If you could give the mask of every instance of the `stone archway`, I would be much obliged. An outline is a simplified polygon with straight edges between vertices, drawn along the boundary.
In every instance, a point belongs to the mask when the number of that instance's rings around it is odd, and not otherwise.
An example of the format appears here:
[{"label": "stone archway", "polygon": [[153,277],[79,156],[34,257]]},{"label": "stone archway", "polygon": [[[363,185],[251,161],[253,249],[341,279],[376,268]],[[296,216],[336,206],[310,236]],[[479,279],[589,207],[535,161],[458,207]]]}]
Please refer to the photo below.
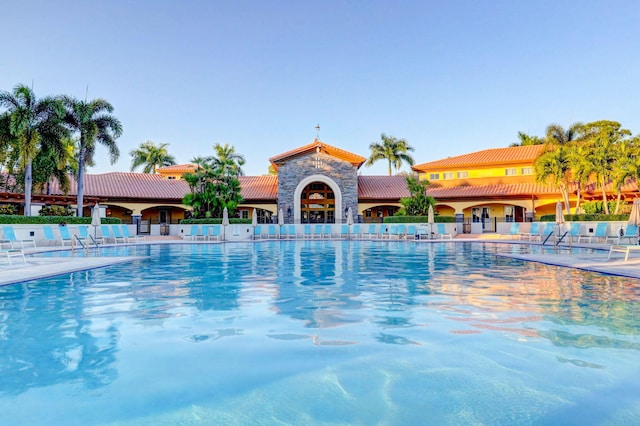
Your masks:
[{"label": "stone archway", "polygon": [[296,187],[293,200],[294,210],[294,223],[301,223],[301,196],[304,189],[311,183],[318,182],[326,184],[333,192],[335,201],[335,223],[342,223],[343,217],[341,213],[343,204],[342,201],[342,191],[336,182],[328,176],[318,174],[309,176],[301,180]]}]

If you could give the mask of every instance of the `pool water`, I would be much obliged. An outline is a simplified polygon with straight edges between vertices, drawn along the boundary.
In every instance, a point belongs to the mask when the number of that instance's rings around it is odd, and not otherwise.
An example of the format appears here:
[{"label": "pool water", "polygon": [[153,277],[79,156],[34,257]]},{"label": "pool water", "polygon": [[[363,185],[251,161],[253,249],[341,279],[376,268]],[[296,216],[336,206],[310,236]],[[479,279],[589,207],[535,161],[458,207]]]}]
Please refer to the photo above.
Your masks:
[{"label": "pool water", "polygon": [[524,249],[520,246],[482,243],[428,244],[356,241],[273,241],[244,244],[141,245],[118,248],[116,253],[149,256],[143,260],[41,280],[0,287],[0,423],[4,425],[41,424],[150,424],[298,425],[533,424],[640,424],[640,281],[497,257],[498,253]]}]

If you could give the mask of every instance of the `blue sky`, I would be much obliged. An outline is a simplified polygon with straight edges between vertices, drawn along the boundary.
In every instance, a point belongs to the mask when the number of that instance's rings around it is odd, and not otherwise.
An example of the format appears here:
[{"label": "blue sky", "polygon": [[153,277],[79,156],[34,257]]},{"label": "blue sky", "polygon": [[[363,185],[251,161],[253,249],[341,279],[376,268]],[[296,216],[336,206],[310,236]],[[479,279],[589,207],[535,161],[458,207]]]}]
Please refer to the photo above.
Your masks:
[{"label": "blue sky", "polygon": [[[38,96],[65,94],[83,98],[88,84],[88,98],[102,97],[112,103],[125,131],[119,140],[120,160],[111,166],[105,150],[98,150],[96,165],[88,172],[129,171],[131,159],[129,151],[145,141],[166,142],[180,164],[211,153],[214,143],[230,143],[246,158],[245,174],[265,174],[272,156],[313,141],[320,123],[320,140],[367,157],[370,143],[379,141],[382,132],[407,140],[415,149],[414,158],[420,163],[517,142],[518,131],[541,136],[551,122],[566,126],[575,121],[616,120],[635,134],[640,133],[640,1],[373,1],[271,1],[267,0],[189,1],[20,1],[4,3],[0,45],[0,90],[9,90],[18,83],[32,84]],[[386,165],[361,168],[361,174],[386,174]]]}]

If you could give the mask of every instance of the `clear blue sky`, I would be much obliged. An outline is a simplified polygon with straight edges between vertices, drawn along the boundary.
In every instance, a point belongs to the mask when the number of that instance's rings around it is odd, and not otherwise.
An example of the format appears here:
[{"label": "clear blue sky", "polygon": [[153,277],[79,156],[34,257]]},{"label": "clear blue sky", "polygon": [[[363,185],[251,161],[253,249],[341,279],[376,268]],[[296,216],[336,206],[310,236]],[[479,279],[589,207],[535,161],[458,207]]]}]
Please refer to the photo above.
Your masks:
[{"label": "clear blue sky", "polygon": [[[97,165],[88,172],[129,171],[131,159],[128,152],[144,141],[166,142],[180,164],[188,162],[195,156],[211,155],[214,143],[230,143],[247,158],[246,175],[266,174],[269,157],[311,142],[320,123],[320,140],[367,157],[370,143],[378,141],[382,132],[407,140],[415,149],[414,158],[420,163],[517,142],[517,131],[542,136],[547,124],[614,119],[636,134],[640,133],[640,1],[620,1],[488,1],[271,1],[267,0],[143,1],[39,1],[23,0],[3,3],[0,45],[0,90],[9,90],[19,83],[32,84],[38,96],[65,94],[84,98],[87,85],[89,98],[102,97],[112,103],[125,131],[119,142],[121,160],[110,166],[105,150],[98,150]],[[360,169],[363,174],[386,174],[386,165],[379,163],[373,167]]]}]

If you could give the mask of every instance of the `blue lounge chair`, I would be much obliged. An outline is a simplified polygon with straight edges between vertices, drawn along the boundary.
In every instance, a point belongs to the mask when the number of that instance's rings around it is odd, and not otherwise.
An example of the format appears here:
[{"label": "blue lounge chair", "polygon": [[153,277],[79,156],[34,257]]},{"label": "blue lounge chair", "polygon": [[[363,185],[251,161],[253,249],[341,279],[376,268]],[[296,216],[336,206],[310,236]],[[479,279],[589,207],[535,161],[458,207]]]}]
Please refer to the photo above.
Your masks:
[{"label": "blue lounge chair", "polygon": [[520,234],[520,239],[526,239],[530,241],[532,241],[535,239],[539,240],[540,238],[540,223],[538,222],[534,222],[532,223],[531,223],[529,232]]},{"label": "blue lounge chair", "polygon": [[202,225],[200,232],[196,234],[196,240],[199,239],[203,239],[201,240],[205,241],[210,239],[210,225]]},{"label": "blue lounge chair", "polygon": [[288,230],[287,234],[287,238],[290,239],[295,239],[298,237],[296,231],[296,226],[292,224],[288,225],[287,226]]},{"label": "blue lounge chair", "polygon": [[405,239],[407,233],[406,226],[407,225],[401,224],[399,226],[398,224],[397,234],[399,239]]},{"label": "blue lounge chair", "polygon": [[268,225],[268,230],[267,239],[277,239],[278,237],[276,230],[276,225]]},{"label": "blue lounge chair", "polygon": [[84,241],[89,241],[89,243],[95,242],[95,244],[104,244],[104,239],[96,234],[95,236],[90,234],[89,230],[87,225],[80,225],[78,228],[80,236],[80,239]]},{"label": "blue lounge chair", "polygon": [[57,245],[58,241],[56,237],[52,227],[45,224],[42,228],[44,233],[45,241],[47,241],[47,244],[53,243],[53,245]]},{"label": "blue lounge chair", "polygon": [[18,239],[12,226],[2,226],[3,235],[5,240],[9,243],[12,249],[17,245],[19,245],[21,249],[25,247],[25,244],[29,244],[36,248],[36,243],[34,239]]},{"label": "blue lounge chair", "polygon": [[361,233],[361,228],[360,224],[354,224],[353,227],[351,234],[352,237],[355,238],[359,238],[362,236]]},{"label": "blue lounge chair", "polygon": [[70,232],[68,227],[66,226],[59,226],[60,239],[63,247],[66,244],[70,244],[68,245],[73,246],[73,237]]},{"label": "blue lounge chair", "polygon": [[319,224],[317,225],[315,225],[314,229],[313,238],[316,239],[314,238],[322,239],[323,237],[323,226]]},{"label": "blue lounge chair", "polygon": [[571,223],[568,236],[571,241],[578,241],[578,240],[580,236],[581,224],[578,222],[573,222],[575,223]]},{"label": "blue lounge chair", "polygon": [[515,238],[519,239],[520,233],[520,223],[516,222],[512,222],[510,228],[509,233],[504,236],[507,238]]},{"label": "blue lounge chair", "polygon": [[588,240],[589,243],[593,242],[594,237],[597,242],[606,241],[608,224],[605,222],[601,222],[596,225],[595,231],[591,234],[581,235],[578,240],[579,243],[584,239]]},{"label": "blue lounge chair", "polygon": [[397,225],[391,225],[388,230],[387,238],[390,239],[393,237],[394,239],[398,239],[399,238],[398,227]]},{"label": "blue lounge chair", "polygon": [[112,236],[113,234],[114,241],[116,244],[120,241],[125,244],[126,240],[124,236],[120,227],[116,225],[112,225],[114,226],[111,226]]},{"label": "blue lounge chair", "polygon": [[254,227],[254,234],[253,236],[254,240],[261,239],[262,239],[262,230],[261,225],[258,225]]},{"label": "blue lounge chair", "polygon": [[340,233],[340,237],[343,238],[349,238],[349,225],[343,224],[342,224],[340,228],[341,229]]},{"label": "blue lounge chair", "polygon": [[550,237],[549,236],[553,234],[555,230],[557,225],[553,222],[547,222],[543,230],[541,236],[541,240],[543,241]]},{"label": "blue lounge chair", "polygon": [[308,239],[312,238],[311,229],[311,225],[305,224],[303,230],[303,237],[304,239]]},{"label": "blue lounge chair", "polygon": [[138,242],[145,240],[145,236],[136,235],[132,235],[129,230],[128,226],[124,224],[121,225],[122,234],[126,242],[131,242],[132,240],[137,243]]},{"label": "blue lounge chair", "polygon": [[199,233],[199,226],[197,225],[191,225],[189,234],[185,235],[184,234],[184,239],[188,239],[194,241],[196,240],[197,236]]},{"label": "blue lounge chair", "polygon": [[333,236],[332,225],[328,224],[327,223],[324,227],[323,234],[323,238],[329,239],[333,238]]},{"label": "blue lounge chair", "polygon": [[416,225],[408,225],[407,228],[407,232],[405,236],[406,239],[415,239],[416,231]]},{"label": "blue lounge chair", "polygon": [[368,239],[373,239],[373,238],[378,236],[377,232],[376,231],[376,225],[374,224],[370,224],[368,227],[367,232],[363,234],[363,237],[367,235]]},{"label": "blue lounge chair", "polygon": [[452,235],[450,232],[446,232],[445,224],[443,223],[437,223],[436,225],[437,229],[436,233],[437,233],[436,237],[440,239],[444,239],[447,238],[451,240],[452,239]]},{"label": "blue lounge chair", "polygon": [[605,242],[608,242],[609,239],[615,240],[617,244],[620,244],[622,239],[628,239],[630,243],[637,243],[638,235],[638,226],[633,224],[627,224],[625,229],[620,228],[619,232],[618,232],[613,235],[609,235],[605,238]]},{"label": "blue lounge chair", "polygon": [[388,238],[389,236],[389,225],[386,225],[384,224],[380,226],[379,238],[382,239]]},{"label": "blue lounge chair", "polygon": [[221,225],[212,225],[211,228],[211,234],[209,235],[209,239],[212,240],[220,241],[222,237],[221,230]]}]

